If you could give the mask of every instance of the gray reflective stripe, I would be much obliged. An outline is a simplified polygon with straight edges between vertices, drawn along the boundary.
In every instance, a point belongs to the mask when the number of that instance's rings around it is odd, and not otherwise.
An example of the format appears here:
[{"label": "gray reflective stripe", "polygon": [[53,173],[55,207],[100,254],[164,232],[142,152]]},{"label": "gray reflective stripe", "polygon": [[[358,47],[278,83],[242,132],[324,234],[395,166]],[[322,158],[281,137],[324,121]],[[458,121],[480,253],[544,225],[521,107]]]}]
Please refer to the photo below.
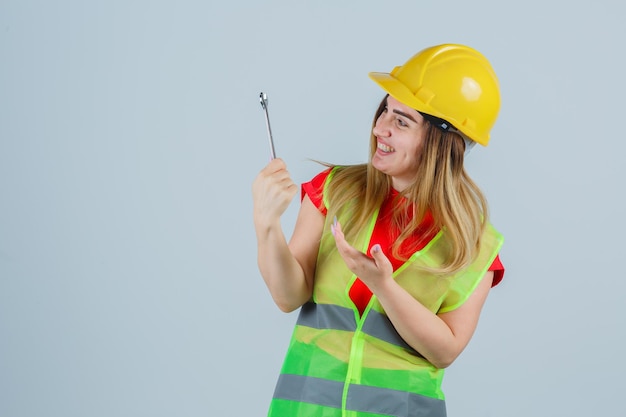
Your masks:
[{"label": "gray reflective stripe", "polygon": [[[446,417],[445,401],[417,394],[390,389],[352,384],[349,388],[346,404],[346,410],[368,413],[379,414],[396,417]],[[274,399],[282,399],[300,402],[304,402],[328,407],[341,408],[342,402],[343,382],[329,380],[298,375],[281,374],[274,393]]]},{"label": "gray reflective stripe", "polygon": [[[328,329],[350,331],[356,331],[355,312],[351,309],[330,304],[317,304],[312,302],[308,302],[302,306],[297,322],[298,325],[319,329]],[[420,355],[402,339],[386,315],[380,313],[374,310],[370,310],[361,331],[367,334],[391,344],[401,347],[415,354]]]},{"label": "gray reflective stripe", "polygon": [[335,305],[327,304],[317,304],[312,302],[308,302],[302,306],[297,322],[297,324],[318,329],[328,329],[352,331],[356,331],[356,323],[353,310]]},{"label": "gray reflective stripe", "polygon": [[273,398],[303,402],[337,408],[341,408],[342,402],[343,382],[329,380],[325,379],[288,374],[281,374],[275,389]]},{"label": "gray reflective stripe", "polygon": [[348,392],[346,408],[350,410],[379,414],[397,417],[446,417],[445,401],[417,394],[401,391],[370,386],[356,385],[351,385]]},{"label": "gray reflective stripe", "polygon": [[401,347],[413,352],[418,353],[404,341],[398,333],[388,317],[374,310],[371,309],[362,328],[363,332],[394,345]]}]

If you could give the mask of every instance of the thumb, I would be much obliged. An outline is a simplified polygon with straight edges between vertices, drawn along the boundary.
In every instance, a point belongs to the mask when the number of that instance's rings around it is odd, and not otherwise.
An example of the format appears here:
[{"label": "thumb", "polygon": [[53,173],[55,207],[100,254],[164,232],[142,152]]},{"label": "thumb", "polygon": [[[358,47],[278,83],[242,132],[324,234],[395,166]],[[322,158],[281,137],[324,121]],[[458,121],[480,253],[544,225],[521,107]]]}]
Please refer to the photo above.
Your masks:
[{"label": "thumb", "polygon": [[392,268],[391,263],[387,257],[383,252],[380,244],[376,244],[371,247],[370,253],[379,269],[387,269]]}]

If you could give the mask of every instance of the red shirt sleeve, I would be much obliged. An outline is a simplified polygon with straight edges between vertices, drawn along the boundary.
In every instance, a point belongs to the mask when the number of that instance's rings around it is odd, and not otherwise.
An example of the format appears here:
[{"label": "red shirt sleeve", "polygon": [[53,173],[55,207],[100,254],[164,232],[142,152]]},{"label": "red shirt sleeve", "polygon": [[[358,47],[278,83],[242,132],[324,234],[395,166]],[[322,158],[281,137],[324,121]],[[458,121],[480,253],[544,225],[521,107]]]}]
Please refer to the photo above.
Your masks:
[{"label": "red shirt sleeve", "polygon": [[302,184],[301,189],[301,200],[304,199],[305,195],[308,196],[313,203],[323,215],[326,215],[327,209],[324,203],[323,194],[324,184],[332,168],[330,168],[318,174],[310,181]]},{"label": "red shirt sleeve", "polygon": [[504,275],[505,269],[499,257],[499,255],[497,255],[489,269],[489,271],[494,271],[494,275],[493,279],[492,286],[493,287],[499,284],[502,280]]}]

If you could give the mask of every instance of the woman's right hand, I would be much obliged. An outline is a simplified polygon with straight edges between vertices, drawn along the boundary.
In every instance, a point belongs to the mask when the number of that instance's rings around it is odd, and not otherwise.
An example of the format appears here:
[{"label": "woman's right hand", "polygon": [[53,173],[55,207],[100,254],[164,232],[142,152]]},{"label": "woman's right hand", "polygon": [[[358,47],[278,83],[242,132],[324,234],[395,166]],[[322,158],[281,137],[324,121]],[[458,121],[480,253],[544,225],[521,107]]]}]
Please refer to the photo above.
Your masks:
[{"label": "woman's right hand", "polygon": [[306,194],[302,201],[292,236],[288,244],[281,227],[280,218],[289,205],[299,188],[291,179],[283,160],[275,159],[262,169],[254,181],[252,186],[254,213],[254,221],[257,238],[257,259],[260,272],[277,306],[283,311],[288,312],[297,309],[310,299],[312,294],[316,261],[325,218]]},{"label": "woman's right hand", "polygon": [[252,188],[254,212],[254,221],[257,227],[269,227],[279,222],[281,216],[287,208],[295,195],[298,191],[298,187],[292,180],[287,170],[286,165],[282,159],[276,158],[260,171],[255,180]]}]

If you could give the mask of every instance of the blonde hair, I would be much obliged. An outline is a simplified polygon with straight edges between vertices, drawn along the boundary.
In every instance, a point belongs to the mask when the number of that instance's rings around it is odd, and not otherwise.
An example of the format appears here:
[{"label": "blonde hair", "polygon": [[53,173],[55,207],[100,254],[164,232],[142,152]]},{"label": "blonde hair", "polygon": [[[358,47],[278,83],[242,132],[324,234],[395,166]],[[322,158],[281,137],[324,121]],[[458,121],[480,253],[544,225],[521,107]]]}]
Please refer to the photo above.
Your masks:
[{"label": "blonde hair", "polygon": [[[394,203],[392,222],[402,232],[392,246],[392,256],[406,261],[400,249],[408,237],[417,232],[423,219],[429,211],[434,219],[433,229],[425,233],[443,230],[450,247],[448,259],[438,268],[431,271],[440,274],[452,274],[468,266],[477,255],[481,238],[488,216],[487,201],[479,188],[467,174],[463,166],[465,143],[459,133],[445,132],[429,123],[425,139],[418,156],[418,168],[412,184],[399,195]],[[377,147],[376,137],[371,133],[369,163],[338,167],[327,189],[328,216],[332,218],[342,209],[348,208],[352,211],[344,217],[342,227],[348,240],[355,237],[367,224],[391,191],[391,178],[373,167],[371,161]],[[372,128],[386,107],[386,95],[375,113]]]}]

